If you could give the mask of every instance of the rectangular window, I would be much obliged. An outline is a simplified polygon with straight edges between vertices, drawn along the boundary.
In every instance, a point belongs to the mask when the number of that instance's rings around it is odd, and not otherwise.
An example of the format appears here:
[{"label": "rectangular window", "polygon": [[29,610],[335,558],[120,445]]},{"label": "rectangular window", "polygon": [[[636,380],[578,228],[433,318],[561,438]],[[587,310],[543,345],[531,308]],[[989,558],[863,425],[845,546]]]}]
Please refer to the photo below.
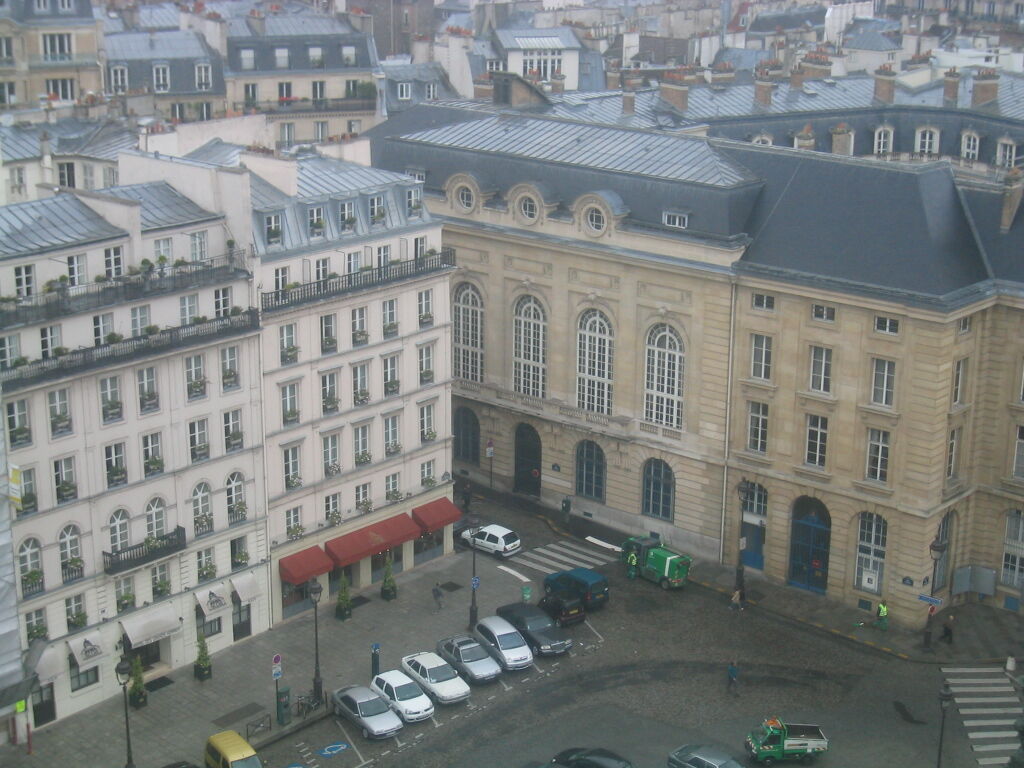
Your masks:
[{"label": "rectangular window", "polygon": [[45,80],[46,86],[46,92],[55,97],[59,101],[69,101],[75,99],[75,91],[76,81],[71,78],[49,78]]},{"label": "rectangular window", "polygon": [[961,430],[959,427],[951,430],[948,435],[946,468],[945,475],[947,480],[955,479],[958,475],[959,471],[959,455]]},{"label": "rectangular window", "polygon": [[314,142],[325,142],[329,136],[329,126],[328,121],[318,121],[313,122],[313,138]]},{"label": "rectangular window", "polygon": [[826,347],[812,346],[810,352],[810,390],[823,393],[831,393],[831,388],[832,349]]},{"label": "rectangular window", "polygon": [[195,74],[196,90],[201,91],[206,91],[212,89],[212,72],[210,64],[201,63],[195,65]]},{"label": "rectangular window", "polygon": [[330,266],[330,257],[323,257],[315,260],[314,265],[314,279],[317,281],[327,280],[331,273]]},{"label": "rectangular window", "polygon": [[760,293],[752,293],[752,308],[767,311],[773,311],[775,307],[775,297],[772,295]]},{"label": "rectangular window", "polygon": [[239,386],[239,370],[238,347],[233,346],[220,349],[220,359],[222,382],[222,387],[224,390]]},{"label": "rectangular window", "polygon": [[356,458],[356,463],[360,464],[365,462],[360,461],[360,454],[365,454],[369,452],[370,446],[370,428],[368,424],[365,424],[354,427],[353,432],[353,451]]},{"label": "rectangular window", "polygon": [[337,317],[335,314],[321,315],[319,321],[320,329],[321,351],[324,353],[329,353],[337,350]]},{"label": "rectangular window", "polygon": [[1024,479],[1024,426],[1017,425],[1016,430],[1015,452],[1013,474],[1015,478]]},{"label": "rectangular window", "polygon": [[384,203],[384,197],[379,195],[369,197],[368,210],[371,220],[376,221],[382,220],[385,214]]},{"label": "rectangular window", "polygon": [[137,390],[140,406],[140,411],[144,413],[155,410],[159,407],[159,398],[157,388],[156,370],[154,366],[136,370],[136,376]]},{"label": "rectangular window", "polygon": [[251,106],[256,105],[258,101],[258,83],[245,83],[243,86],[243,96],[245,104]]},{"label": "rectangular window", "polygon": [[343,66],[350,67],[356,66],[357,60],[355,46],[349,45],[343,45],[341,49],[342,51],[342,62]]},{"label": "rectangular window", "polygon": [[243,446],[242,417],[242,413],[240,409],[233,409],[222,414],[223,430],[225,442],[225,451],[240,450]]},{"label": "rectangular window", "polygon": [[421,383],[427,383],[424,380],[425,376],[433,374],[434,364],[434,346],[432,344],[419,347],[417,351],[418,363],[418,370],[420,375]]},{"label": "rectangular window", "polygon": [[151,324],[150,305],[143,305],[130,308],[131,328],[131,337],[139,337],[143,335],[147,327]]},{"label": "rectangular window", "polygon": [[399,82],[397,85],[397,96],[399,100],[410,100],[412,95],[412,84],[409,82]]},{"label": "rectangular window", "polygon": [[368,365],[364,363],[352,365],[351,369],[353,396],[353,403],[356,405],[361,405],[369,401],[368,380]]},{"label": "rectangular window", "polygon": [[48,62],[66,62],[72,60],[72,35],[69,33],[42,34],[43,52],[43,59]]},{"label": "rectangular window", "polygon": [[397,390],[397,386],[399,383],[398,373],[399,369],[399,359],[397,355],[385,357],[382,361],[384,389],[385,395],[394,394]]},{"label": "rectangular window", "polygon": [[286,529],[290,531],[301,528],[301,507],[296,507],[285,510],[285,519]]},{"label": "rectangular window", "polygon": [[67,267],[68,285],[72,287],[85,284],[87,280],[86,273],[86,257],[84,254],[68,255],[66,259]]},{"label": "rectangular window", "polygon": [[84,594],[77,594],[65,599],[65,616],[69,626],[69,630],[74,627],[79,627],[84,623],[85,609]]},{"label": "rectangular window", "polygon": [[255,49],[239,49],[240,65],[240,69],[245,70],[255,70]]},{"label": "rectangular window", "polygon": [[752,358],[751,377],[767,380],[771,379],[772,347],[772,338],[768,336],[760,334],[752,334]]},{"label": "rectangular window", "polygon": [[321,374],[320,380],[321,400],[323,414],[328,414],[337,412],[340,406],[338,394],[338,374],[334,372]]},{"label": "rectangular window", "polygon": [[288,48],[274,48],[275,68],[280,69],[287,69],[289,66],[289,52]]},{"label": "rectangular window", "polygon": [[354,490],[354,498],[356,507],[361,508],[370,501],[371,495],[371,483],[363,483],[356,486]]},{"label": "rectangular window", "polygon": [[106,343],[107,336],[113,333],[113,313],[104,313],[93,317],[94,346],[98,346]]},{"label": "rectangular window", "polygon": [[179,297],[179,319],[181,325],[188,325],[192,323],[199,314],[198,305],[198,294],[187,294]]},{"label": "rectangular window", "polygon": [[383,300],[381,305],[382,315],[382,324],[386,330],[390,326],[397,324],[397,300],[393,299]]},{"label": "rectangular window", "polygon": [[301,484],[299,446],[291,446],[283,449],[282,454],[282,464],[284,476],[284,484],[286,489],[298,488]]},{"label": "rectangular window", "polygon": [[112,167],[108,166],[103,168],[103,183],[104,187],[118,186],[119,181],[119,176],[117,166]]},{"label": "rectangular window", "polygon": [[194,463],[209,458],[209,443],[208,420],[204,418],[189,422],[188,427],[188,435],[191,461]]},{"label": "rectangular window", "polygon": [[6,409],[8,438],[10,447],[18,447],[31,442],[31,433],[28,418],[28,401],[22,399],[6,403]]},{"label": "rectangular window", "polygon": [[971,316],[966,316],[959,319],[958,324],[958,334],[964,334],[969,332],[971,328]]},{"label": "rectangular window", "polygon": [[110,445],[104,446],[104,466],[106,471],[107,487],[115,487],[126,482],[125,445],[123,442]]},{"label": "rectangular window", "polygon": [[214,290],[214,311],[215,317],[227,317],[230,315],[232,303],[232,290],[229,285],[228,287],[218,288]]},{"label": "rectangular window", "polygon": [[431,440],[436,438],[436,434],[434,422],[434,404],[427,404],[419,407],[419,427],[422,440]]},{"label": "rectangular window", "polygon": [[887,483],[890,440],[890,433],[886,430],[868,429],[866,476],[868,480],[883,483]]},{"label": "rectangular window", "polygon": [[[420,210],[422,206],[421,191],[419,187],[415,187],[406,190],[406,212],[409,216],[417,214]],[[420,251],[413,254],[418,257],[423,255]],[[423,241],[425,244],[425,238],[417,238],[417,241]]]},{"label": "rectangular window", "polygon": [[333,524],[340,522],[342,514],[341,499],[341,495],[338,491],[334,493],[326,494],[324,498],[324,507],[325,519],[329,521]]},{"label": "rectangular window", "polygon": [[433,100],[437,99],[438,88],[437,87],[437,83],[433,82],[425,83],[425,98],[428,100]]},{"label": "rectangular window", "polygon": [[55,352],[61,348],[62,333],[60,325],[54,325],[40,328],[40,338],[41,358],[48,359],[54,356]]},{"label": "rectangular window", "polygon": [[429,479],[435,479],[435,469],[436,463],[434,459],[431,459],[420,464],[420,471],[421,483]]},{"label": "rectangular window", "polygon": [[190,249],[191,261],[196,262],[208,259],[208,231],[201,231],[190,233]]},{"label": "rectangular window", "polygon": [[812,319],[824,322],[834,322],[835,318],[835,307],[821,304],[812,304]]},{"label": "rectangular window", "polygon": [[152,70],[153,82],[153,88],[156,93],[165,93],[169,91],[169,67],[166,65],[154,65]]},{"label": "rectangular window", "polygon": [[899,334],[899,320],[895,318],[883,316],[876,316],[874,320],[874,328],[876,332],[894,335]]},{"label": "rectangular window", "polygon": [[20,348],[20,336],[16,334],[5,336],[0,336],[0,370],[11,368],[21,355]]},{"label": "rectangular window", "polygon": [[155,566],[150,569],[151,580],[151,587],[154,599],[170,594],[170,571],[168,563],[162,563]]},{"label": "rectangular window", "polygon": [[120,376],[112,376],[99,378],[99,389],[102,414],[104,423],[120,419],[122,415],[122,404],[120,392]]},{"label": "rectangular window", "polygon": [[75,163],[71,162],[62,162],[58,164],[58,184],[62,187],[72,188],[76,187]]},{"label": "rectangular window", "polygon": [[264,217],[264,231],[265,239],[268,244],[276,244],[280,243],[282,239],[281,220],[280,214],[272,214]]},{"label": "rectangular window", "polygon": [[397,414],[384,417],[382,422],[384,443],[388,453],[397,452],[394,446],[400,446],[399,416]]},{"label": "rectangular window", "polygon": [[69,433],[72,429],[72,423],[69,405],[69,392],[66,388],[49,392],[47,396],[49,416],[52,436],[56,436]]},{"label": "rectangular window", "polygon": [[318,68],[323,67],[324,63],[323,50],[321,46],[310,46],[308,49],[308,53],[309,63],[311,68]]},{"label": "rectangular window", "polygon": [[339,219],[341,223],[341,228],[343,232],[352,230],[355,223],[355,211],[353,202],[348,201],[339,203]]},{"label": "rectangular window", "polygon": [[336,433],[322,437],[322,444],[321,449],[324,477],[334,476],[340,472],[340,435]]},{"label": "rectangular window", "polygon": [[187,389],[187,393],[190,399],[205,395],[206,376],[205,375],[205,364],[204,355],[189,355],[184,358],[184,364],[185,378]]},{"label": "rectangular window", "polygon": [[274,291],[282,291],[289,283],[289,267],[279,267],[274,269]]},{"label": "rectangular window", "polygon": [[417,292],[417,310],[421,323],[427,323],[433,321],[432,296],[432,289],[427,289]]},{"label": "rectangular window", "polygon": [[754,401],[748,401],[748,434],[747,449],[759,453],[766,453],[767,449],[768,425],[768,416],[769,408],[768,404]]},{"label": "rectangular window", "polygon": [[392,473],[385,476],[385,490],[386,496],[390,499],[396,495],[400,494],[400,473]]},{"label": "rectangular window", "polygon": [[279,391],[283,425],[286,426],[296,423],[300,420],[298,393],[298,383],[290,383],[281,386]]},{"label": "rectangular window", "polygon": [[141,444],[142,454],[147,474],[154,473],[163,467],[162,460],[161,432],[156,432],[141,435]]},{"label": "rectangular window", "polygon": [[354,251],[346,254],[346,274],[353,274],[359,272],[362,267],[362,251]]},{"label": "rectangular window", "polygon": [[678,229],[684,229],[688,228],[688,214],[669,212],[663,212],[663,223],[666,227]]},{"label": "rectangular window", "polygon": [[951,397],[953,405],[960,405],[964,403],[965,396],[968,358],[962,358],[955,361],[954,366]]},{"label": "rectangular window", "polygon": [[35,294],[35,274],[34,265],[30,265],[14,266],[14,272],[15,294],[19,297],[29,297]]},{"label": "rectangular window", "polygon": [[315,101],[323,101],[326,97],[326,81],[320,80],[311,82],[311,98]]},{"label": "rectangular window", "polygon": [[83,163],[83,185],[84,189],[89,190],[95,189],[95,166],[90,163]]},{"label": "rectangular window", "polygon": [[825,468],[828,427],[828,418],[812,414],[807,416],[807,441],[806,464],[821,468]]},{"label": "rectangular window", "polygon": [[73,653],[68,655],[69,663],[69,676],[70,690],[74,692],[99,682],[99,669],[98,665],[90,667],[86,669],[81,669]]}]

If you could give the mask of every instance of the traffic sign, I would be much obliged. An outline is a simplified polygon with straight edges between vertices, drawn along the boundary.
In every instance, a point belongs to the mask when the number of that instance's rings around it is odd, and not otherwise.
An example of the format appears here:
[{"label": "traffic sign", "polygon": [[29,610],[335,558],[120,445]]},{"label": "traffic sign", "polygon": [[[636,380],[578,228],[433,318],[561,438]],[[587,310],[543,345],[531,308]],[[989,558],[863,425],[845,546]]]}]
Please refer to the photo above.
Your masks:
[{"label": "traffic sign", "polygon": [[471,581],[473,590],[477,590],[480,585],[480,576],[473,576]]},{"label": "traffic sign", "polygon": [[282,666],[280,664],[276,664],[272,666],[272,679],[277,680],[282,678],[283,676]]},{"label": "traffic sign", "polygon": [[272,658],[272,664],[276,665],[280,665],[284,659],[280,653],[275,653]]},{"label": "traffic sign", "polygon": [[927,603],[931,605],[938,606],[943,603],[943,599],[928,595],[922,594],[918,594],[918,600]]}]

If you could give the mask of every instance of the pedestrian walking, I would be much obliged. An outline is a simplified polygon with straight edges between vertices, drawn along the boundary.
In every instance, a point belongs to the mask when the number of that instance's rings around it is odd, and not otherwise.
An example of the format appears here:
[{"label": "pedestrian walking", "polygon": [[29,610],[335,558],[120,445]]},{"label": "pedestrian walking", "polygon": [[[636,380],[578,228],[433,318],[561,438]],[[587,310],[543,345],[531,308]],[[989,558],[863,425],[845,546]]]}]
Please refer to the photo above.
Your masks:
[{"label": "pedestrian walking", "polygon": [[440,583],[437,581],[432,589],[432,594],[436,607],[434,613],[440,612],[443,608],[443,593],[440,587]]},{"label": "pedestrian walking", "polygon": [[736,660],[734,660],[729,663],[727,670],[727,693],[731,693],[736,696],[739,697],[738,680],[739,671]]},{"label": "pedestrian walking", "polygon": [[953,633],[955,618],[954,614],[950,614],[943,620],[943,631],[940,639],[951,645],[953,644]]},{"label": "pedestrian walking", "polygon": [[627,557],[626,564],[627,562],[627,575],[629,579],[635,579],[637,574],[638,559],[635,551],[630,551]]},{"label": "pedestrian walking", "polygon": [[470,510],[470,506],[472,498],[472,491],[470,483],[466,482],[463,487],[462,492],[462,499],[464,510],[468,515]]},{"label": "pedestrian walking", "polygon": [[742,599],[742,589],[736,588],[733,593],[730,602],[730,610],[743,610]]},{"label": "pedestrian walking", "polygon": [[888,608],[885,600],[884,599],[879,602],[876,611],[876,619],[872,624],[884,632],[888,629]]}]

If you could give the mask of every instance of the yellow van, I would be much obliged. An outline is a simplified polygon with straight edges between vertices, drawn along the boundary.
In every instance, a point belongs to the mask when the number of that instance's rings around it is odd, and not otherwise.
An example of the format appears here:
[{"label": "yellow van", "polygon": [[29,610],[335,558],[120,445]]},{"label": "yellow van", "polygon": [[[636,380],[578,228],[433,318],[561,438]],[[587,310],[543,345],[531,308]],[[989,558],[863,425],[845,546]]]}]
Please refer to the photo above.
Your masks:
[{"label": "yellow van", "polygon": [[204,765],[208,768],[265,768],[263,763],[253,748],[238,732],[230,730],[211,735],[206,744]]}]

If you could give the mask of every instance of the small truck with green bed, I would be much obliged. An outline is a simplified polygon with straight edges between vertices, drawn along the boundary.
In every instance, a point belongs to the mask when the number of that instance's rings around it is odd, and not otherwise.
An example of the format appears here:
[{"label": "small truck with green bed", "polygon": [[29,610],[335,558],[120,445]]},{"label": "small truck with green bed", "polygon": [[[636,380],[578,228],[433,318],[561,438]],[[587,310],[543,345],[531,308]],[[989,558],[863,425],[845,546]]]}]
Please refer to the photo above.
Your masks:
[{"label": "small truck with green bed", "polygon": [[659,584],[663,589],[680,588],[685,585],[692,565],[692,558],[688,555],[677,553],[661,545],[661,539],[653,537],[632,537],[623,543],[621,559],[628,564],[631,552],[636,555],[638,572],[641,577]]},{"label": "small truck with green bed", "polygon": [[828,740],[818,725],[786,723],[778,717],[771,717],[765,719],[759,728],[749,733],[746,738],[746,748],[752,759],[764,765],[770,765],[779,760],[799,760],[810,763],[818,755],[827,751],[829,746]]}]

